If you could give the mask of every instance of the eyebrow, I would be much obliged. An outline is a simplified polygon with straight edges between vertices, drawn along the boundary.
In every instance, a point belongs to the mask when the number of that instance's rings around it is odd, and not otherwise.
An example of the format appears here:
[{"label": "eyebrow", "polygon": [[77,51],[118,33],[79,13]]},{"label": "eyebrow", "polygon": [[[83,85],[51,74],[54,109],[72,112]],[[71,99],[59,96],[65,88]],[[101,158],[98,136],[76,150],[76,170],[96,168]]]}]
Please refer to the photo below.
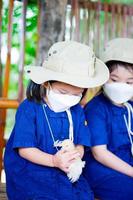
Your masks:
[{"label": "eyebrow", "polygon": [[110,74],[111,78],[112,76],[118,78],[120,77],[114,74]]},{"label": "eyebrow", "polygon": [[[119,78],[120,77],[114,74],[110,74],[110,78],[111,77]],[[133,80],[133,77],[129,77],[131,78],[127,78],[127,80]]]},{"label": "eyebrow", "polygon": [[[70,91],[69,90],[61,89],[60,87],[59,91],[62,92],[66,93],[70,93]],[[73,95],[77,95],[81,93],[83,93],[84,90],[82,91],[82,90],[75,93],[73,93]]]},{"label": "eyebrow", "polygon": [[133,77],[129,78],[127,79],[129,80],[133,80]]},{"label": "eyebrow", "polygon": [[69,91],[61,88],[57,89],[62,92],[69,92]]}]

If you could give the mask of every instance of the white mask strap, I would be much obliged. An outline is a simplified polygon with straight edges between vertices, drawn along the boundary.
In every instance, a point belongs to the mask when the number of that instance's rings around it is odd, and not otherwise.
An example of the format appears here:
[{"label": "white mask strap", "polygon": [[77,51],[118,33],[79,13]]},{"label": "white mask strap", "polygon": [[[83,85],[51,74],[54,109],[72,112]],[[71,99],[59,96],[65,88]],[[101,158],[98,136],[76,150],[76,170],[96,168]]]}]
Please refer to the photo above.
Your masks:
[{"label": "white mask strap", "polygon": [[44,104],[42,105],[44,113],[48,126],[51,136],[52,137],[53,143],[57,151],[58,151],[58,149],[56,145],[55,144],[59,141],[55,141],[54,135],[49,121],[45,108],[46,104]]},{"label": "white mask strap", "polygon": [[68,117],[69,123],[69,138],[73,143],[74,137],[73,128],[73,124],[72,115],[70,109],[66,110],[66,112]]},{"label": "white mask strap", "polygon": [[131,148],[131,152],[133,156],[133,142],[132,137],[133,133],[131,129],[131,117],[133,117],[133,109],[131,105],[132,104],[130,104],[126,102],[126,103],[123,104],[126,106],[128,113],[128,120],[124,114],[124,118],[126,126],[128,132],[129,140],[130,138]]},{"label": "white mask strap", "polygon": [[[45,107],[46,106],[48,105],[44,104],[42,105],[44,113],[48,126],[53,142],[54,146],[58,152],[59,149],[57,148],[58,144],[62,141],[56,140],[58,141],[55,140],[53,132],[48,118]],[[73,128],[73,124],[72,117],[70,109],[68,110],[66,110],[67,116],[68,116],[69,124],[69,138],[72,142],[74,139]]]}]

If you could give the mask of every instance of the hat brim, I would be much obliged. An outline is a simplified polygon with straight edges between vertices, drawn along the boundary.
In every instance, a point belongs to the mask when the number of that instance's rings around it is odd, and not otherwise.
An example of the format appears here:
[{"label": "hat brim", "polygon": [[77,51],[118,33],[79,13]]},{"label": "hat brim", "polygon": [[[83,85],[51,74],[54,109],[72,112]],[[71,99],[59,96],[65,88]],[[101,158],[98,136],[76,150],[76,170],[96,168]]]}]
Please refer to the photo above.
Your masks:
[{"label": "hat brim", "polygon": [[128,57],[130,58],[126,57],[122,56],[124,57],[120,56],[122,57],[115,55],[109,58],[103,58],[102,60],[106,63],[112,61],[117,61],[124,62],[128,63],[133,64],[133,58]]},{"label": "hat brim", "polygon": [[90,77],[85,76],[70,75],[50,70],[43,67],[37,66],[31,66],[33,67],[26,66],[25,69],[26,73],[30,79],[34,82],[38,84],[42,84],[43,83],[51,80],[56,81],[62,82],[75,86],[83,88],[90,88],[97,87],[104,84],[109,78],[109,73],[108,69],[104,63],[101,60],[97,59],[96,58],[95,68],[95,72],[94,76]]}]

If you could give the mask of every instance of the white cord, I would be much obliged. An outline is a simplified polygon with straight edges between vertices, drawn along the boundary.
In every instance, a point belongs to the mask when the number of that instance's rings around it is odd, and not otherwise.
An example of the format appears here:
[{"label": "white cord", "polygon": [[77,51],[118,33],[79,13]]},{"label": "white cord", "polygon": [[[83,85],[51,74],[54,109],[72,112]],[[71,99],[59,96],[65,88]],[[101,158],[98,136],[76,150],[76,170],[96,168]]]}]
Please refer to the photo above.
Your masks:
[{"label": "white cord", "polygon": [[55,141],[55,140],[52,129],[51,128],[49,120],[45,109],[45,104],[42,105],[45,116],[49,129],[53,142],[54,145],[57,151],[58,151],[58,149],[56,145],[55,144],[59,141]]},{"label": "white cord", "polygon": [[[42,105],[43,109],[46,120],[48,125],[51,136],[53,141],[54,146],[58,152],[60,150],[56,147],[62,142],[58,140],[56,142],[54,136],[49,120],[45,109],[45,106],[47,105],[43,104]],[[67,116],[68,116],[69,124],[69,138],[72,142],[74,140],[73,127],[73,122],[71,113],[70,109],[68,110],[66,110]]]},{"label": "white cord", "polygon": [[130,134],[133,135],[133,133],[131,129],[131,117],[133,117],[133,109],[131,105],[132,104],[126,103],[123,104],[126,106],[128,113],[128,123],[127,121],[128,127],[128,131],[130,131]]},{"label": "white cord", "polygon": [[69,123],[69,138],[73,143],[74,139],[73,126],[73,124],[72,115],[70,109],[66,110],[66,112],[68,117]]},{"label": "white cord", "polygon": [[126,103],[123,104],[126,106],[128,113],[128,120],[124,114],[124,118],[127,130],[131,145],[131,152],[133,156],[133,142],[132,137],[133,133],[131,129],[131,114],[133,118],[133,109],[131,105],[132,104]]}]

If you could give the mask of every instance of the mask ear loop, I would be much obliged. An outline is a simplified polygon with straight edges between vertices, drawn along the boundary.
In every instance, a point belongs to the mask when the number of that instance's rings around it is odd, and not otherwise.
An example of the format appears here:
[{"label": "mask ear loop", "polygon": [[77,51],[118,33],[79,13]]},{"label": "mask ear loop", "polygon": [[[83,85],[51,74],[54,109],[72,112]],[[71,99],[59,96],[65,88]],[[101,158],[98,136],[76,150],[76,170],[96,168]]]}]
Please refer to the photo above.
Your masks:
[{"label": "mask ear loop", "polygon": [[52,87],[49,81],[48,82],[48,87],[46,89],[46,94],[47,96],[50,92],[51,89],[52,91]]},{"label": "mask ear loop", "polygon": [[47,93],[49,93],[50,89],[52,89],[50,82],[48,80],[48,84]]}]

